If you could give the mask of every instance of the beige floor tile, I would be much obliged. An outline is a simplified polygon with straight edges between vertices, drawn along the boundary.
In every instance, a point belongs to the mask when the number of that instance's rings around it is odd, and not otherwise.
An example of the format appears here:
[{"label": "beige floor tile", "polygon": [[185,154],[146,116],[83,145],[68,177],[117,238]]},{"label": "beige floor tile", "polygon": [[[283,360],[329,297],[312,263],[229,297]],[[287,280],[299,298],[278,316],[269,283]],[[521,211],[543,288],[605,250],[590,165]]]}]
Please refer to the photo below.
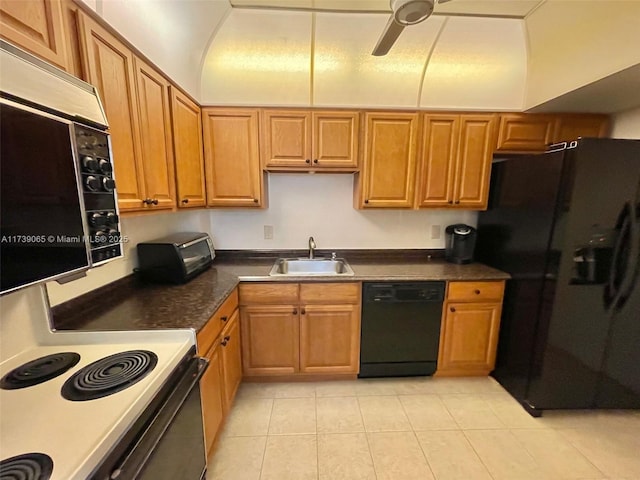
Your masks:
[{"label": "beige floor tile", "polygon": [[602,427],[578,429],[558,430],[562,435],[574,446],[597,468],[610,478],[627,478],[640,479],[640,431],[634,425],[626,428],[606,428]]},{"label": "beige floor tile", "polygon": [[353,396],[357,395],[355,386],[357,382],[355,381],[334,381],[332,382],[319,382],[314,384],[316,389],[316,396],[320,397]]},{"label": "beige floor tile", "polygon": [[468,430],[464,433],[481,460],[495,480],[540,480],[555,479],[546,472],[542,468],[509,430]]},{"label": "beige floor tile", "polygon": [[303,382],[299,382],[297,383],[286,383],[276,384],[275,389],[275,398],[311,398],[315,397],[315,384]]},{"label": "beige floor tile", "polygon": [[268,430],[269,435],[278,434],[316,434],[316,411],[315,398],[282,398],[273,400],[273,409]]},{"label": "beige floor tile", "polygon": [[411,426],[405,414],[401,404],[397,396],[365,396],[357,398],[358,400],[366,431],[368,432],[387,431],[411,431]]},{"label": "beige floor tile", "polygon": [[445,406],[460,428],[465,429],[480,429],[505,428],[505,426],[499,419],[486,401],[476,394],[451,394],[440,396]]},{"label": "beige floor tile", "polygon": [[207,480],[258,480],[260,476],[267,437],[230,437],[221,441],[216,452],[208,465]]},{"label": "beige floor tile", "polygon": [[506,427],[513,428],[546,428],[546,426],[539,418],[535,418],[528,414],[518,402],[506,392],[499,393],[479,394],[476,396],[485,401],[496,416]]},{"label": "beige floor tile", "polygon": [[433,377],[416,377],[414,378],[395,379],[394,384],[394,389],[397,395],[402,395],[427,394],[432,394],[436,393],[435,382]]},{"label": "beige floor tile", "polygon": [[447,378],[437,377],[433,379],[433,386],[436,393],[446,394],[457,393],[487,393],[504,392],[504,390],[496,380],[491,377],[451,377]]},{"label": "beige floor tile", "polygon": [[245,383],[247,382],[241,384],[238,390],[236,399],[245,398],[275,398],[275,393],[279,384],[267,383]]},{"label": "beige floor tile", "polygon": [[376,477],[365,433],[348,433],[346,434],[326,434],[318,435],[318,468],[320,480],[375,480]]},{"label": "beige floor tile", "polygon": [[527,450],[541,467],[550,474],[551,478],[574,479],[585,479],[589,478],[598,479],[604,478],[604,474],[594,467],[584,456],[556,431],[549,429],[516,429],[510,431]]},{"label": "beige floor tile", "polygon": [[381,378],[383,379],[360,379],[355,382],[355,387],[356,395],[360,396],[383,395],[395,395],[396,393],[394,379]]},{"label": "beige floor tile", "polygon": [[459,429],[458,425],[451,416],[438,395],[400,395],[399,398],[414,431],[429,430],[440,430]]},{"label": "beige floor tile", "polygon": [[367,434],[370,449],[374,464],[377,480],[428,480],[434,478],[428,465],[425,457],[413,432],[380,432]]},{"label": "beige floor tile", "polygon": [[229,437],[240,436],[258,436],[267,434],[273,405],[273,399],[253,398],[239,398],[236,401],[228,417],[224,431],[224,435]]},{"label": "beige floor tile", "polygon": [[640,430],[640,412],[637,410],[557,410],[553,411],[545,411],[542,417],[536,420],[547,427],[561,429],[590,428],[623,428],[634,427]]},{"label": "beige floor tile", "polygon": [[318,476],[317,453],[317,440],[315,435],[280,435],[268,437],[264,457],[260,480],[317,480]]},{"label": "beige floor tile", "polygon": [[317,423],[317,433],[345,433],[364,432],[364,426],[357,397],[320,397],[316,399]]},{"label": "beige floor tile", "polygon": [[430,431],[428,432],[417,432],[416,434],[426,458],[437,480],[491,480],[489,473],[473,449],[462,431]]}]

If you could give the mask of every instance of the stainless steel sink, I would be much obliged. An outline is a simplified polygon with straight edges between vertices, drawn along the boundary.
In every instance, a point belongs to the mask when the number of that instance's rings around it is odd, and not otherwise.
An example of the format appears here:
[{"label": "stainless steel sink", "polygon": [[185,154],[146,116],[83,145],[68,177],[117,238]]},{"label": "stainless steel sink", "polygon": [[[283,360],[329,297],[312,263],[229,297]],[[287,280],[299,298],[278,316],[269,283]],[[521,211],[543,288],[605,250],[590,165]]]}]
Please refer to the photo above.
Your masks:
[{"label": "stainless steel sink", "polygon": [[355,274],[345,259],[337,258],[333,259],[325,258],[316,258],[312,259],[306,258],[278,258],[268,275],[273,276],[351,276]]}]

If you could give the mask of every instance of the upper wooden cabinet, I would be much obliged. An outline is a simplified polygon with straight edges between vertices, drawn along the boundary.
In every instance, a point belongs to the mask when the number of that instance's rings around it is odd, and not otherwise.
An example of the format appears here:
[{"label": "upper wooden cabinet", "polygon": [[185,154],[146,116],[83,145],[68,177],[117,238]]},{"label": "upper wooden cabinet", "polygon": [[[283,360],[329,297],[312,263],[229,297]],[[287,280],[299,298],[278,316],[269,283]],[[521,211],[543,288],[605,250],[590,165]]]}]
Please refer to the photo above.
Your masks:
[{"label": "upper wooden cabinet", "polygon": [[359,113],[355,112],[331,111],[315,111],[279,110],[263,110],[262,115],[263,164],[266,169],[275,171],[316,170],[355,170],[358,166]]},{"label": "upper wooden cabinet", "polygon": [[563,114],[556,118],[553,137],[553,142],[559,142],[576,140],[579,137],[594,137],[598,138],[607,136],[609,127],[608,116],[604,115],[572,114]]},{"label": "upper wooden cabinet", "polygon": [[0,4],[0,36],[8,41],[65,70],[69,71],[72,66],[67,52],[66,33],[61,0],[3,0]]},{"label": "upper wooden cabinet", "polygon": [[479,209],[486,208],[495,129],[495,114],[471,114],[465,115],[425,114],[423,122],[422,151],[419,171],[417,203],[417,207],[450,207]]},{"label": "upper wooden cabinet", "polygon": [[358,189],[356,193],[355,204],[356,208],[374,208],[378,207],[409,208],[413,206],[418,128],[418,113],[366,112],[365,116],[364,151],[364,161],[358,181]]},{"label": "upper wooden cabinet", "polygon": [[178,206],[182,208],[202,207],[206,205],[202,129],[201,110],[199,106],[176,88],[170,86],[174,153]]},{"label": "upper wooden cabinet", "polygon": [[219,206],[240,207],[244,206],[257,207],[263,206],[263,195],[262,174],[260,164],[258,131],[259,133],[258,109],[237,109],[203,108],[203,119],[205,164],[208,206]]}]

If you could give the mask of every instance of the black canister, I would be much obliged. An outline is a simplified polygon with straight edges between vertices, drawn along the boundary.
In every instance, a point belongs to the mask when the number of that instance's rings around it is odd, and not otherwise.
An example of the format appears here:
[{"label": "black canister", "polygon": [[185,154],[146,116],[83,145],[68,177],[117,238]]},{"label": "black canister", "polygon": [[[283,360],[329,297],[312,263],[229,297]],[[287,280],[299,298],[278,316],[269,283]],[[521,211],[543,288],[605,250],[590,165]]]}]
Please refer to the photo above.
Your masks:
[{"label": "black canister", "polygon": [[476,229],[466,224],[455,224],[447,226],[445,231],[446,235],[446,244],[445,259],[451,263],[462,264],[467,264],[473,262],[473,257],[477,235]]}]

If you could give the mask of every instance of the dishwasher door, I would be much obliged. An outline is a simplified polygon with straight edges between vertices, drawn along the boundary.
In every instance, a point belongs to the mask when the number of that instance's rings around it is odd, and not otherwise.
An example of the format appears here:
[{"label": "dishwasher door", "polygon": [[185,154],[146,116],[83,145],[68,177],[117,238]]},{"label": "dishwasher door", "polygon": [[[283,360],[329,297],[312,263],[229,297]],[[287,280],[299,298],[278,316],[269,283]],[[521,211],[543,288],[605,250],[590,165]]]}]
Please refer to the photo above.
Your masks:
[{"label": "dishwasher door", "polygon": [[363,287],[360,377],[407,376],[430,375],[436,372],[442,310],[446,282],[420,282],[368,283],[364,282]]}]

